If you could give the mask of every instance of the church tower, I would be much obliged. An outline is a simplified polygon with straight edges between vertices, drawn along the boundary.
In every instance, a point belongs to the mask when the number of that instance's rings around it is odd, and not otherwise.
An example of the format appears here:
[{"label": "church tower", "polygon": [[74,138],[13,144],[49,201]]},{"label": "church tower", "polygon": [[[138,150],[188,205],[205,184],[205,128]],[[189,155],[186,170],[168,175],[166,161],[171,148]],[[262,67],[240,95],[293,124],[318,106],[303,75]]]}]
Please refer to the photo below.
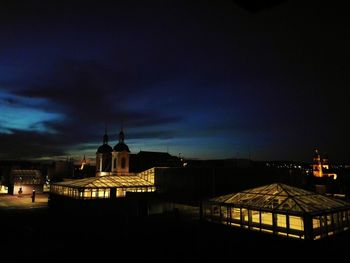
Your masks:
[{"label": "church tower", "polygon": [[112,173],[118,175],[127,175],[129,172],[129,157],[130,151],[128,147],[125,143],[124,140],[125,140],[125,136],[123,131],[122,128],[119,134],[119,140],[118,144],[115,145],[112,154]]},{"label": "church tower", "polygon": [[326,156],[322,158],[317,149],[316,149],[314,154],[312,167],[313,169],[313,176],[318,177],[332,177],[335,181],[337,177],[337,176],[338,175],[333,172],[332,172],[329,165],[329,161],[327,156]]},{"label": "church tower", "polygon": [[82,161],[81,164],[81,165],[79,169],[79,170],[83,170],[85,166],[86,164],[87,166],[86,158],[85,157],[85,153]]},{"label": "church tower", "polygon": [[321,157],[317,149],[315,149],[315,151],[313,159],[313,175],[316,177],[321,177],[323,176],[322,165]]},{"label": "church tower", "polygon": [[112,147],[108,145],[108,138],[107,131],[105,131],[105,133],[103,137],[103,143],[98,149],[96,153],[96,176],[101,176],[108,175],[111,171],[112,151]]}]

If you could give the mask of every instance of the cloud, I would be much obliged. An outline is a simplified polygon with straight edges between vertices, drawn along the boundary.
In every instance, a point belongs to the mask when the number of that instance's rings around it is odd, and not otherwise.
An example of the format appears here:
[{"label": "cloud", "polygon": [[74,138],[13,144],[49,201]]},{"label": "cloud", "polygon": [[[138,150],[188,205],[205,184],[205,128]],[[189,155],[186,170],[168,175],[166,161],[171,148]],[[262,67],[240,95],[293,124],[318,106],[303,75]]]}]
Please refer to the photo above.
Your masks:
[{"label": "cloud", "polygon": [[[170,111],[159,111],[153,108],[143,109],[136,109],[128,108],[122,103],[137,95],[137,89],[143,89],[143,87],[131,88],[133,82],[127,75],[93,61],[74,61],[70,60],[57,63],[52,72],[43,79],[30,80],[26,87],[16,90],[15,94],[7,92],[0,96],[0,109],[5,113],[0,116],[1,123],[0,132],[5,133],[1,135],[0,142],[5,144],[3,156],[32,156],[59,155],[64,154],[73,148],[85,143],[96,142],[96,148],[100,143],[101,137],[107,122],[109,133],[116,137],[122,123],[126,129],[131,131],[137,128],[136,132],[128,134],[128,138],[147,138],[151,135],[164,138],[164,132],[155,127],[170,125],[181,121],[182,117]],[[10,145],[20,145],[25,148],[25,152],[17,152]]]},{"label": "cloud", "polygon": [[30,131],[21,131],[17,130],[12,132],[11,134],[6,134],[0,133],[0,142],[1,146],[0,157],[2,159],[18,159],[35,158],[60,155],[65,155],[65,147],[67,147],[69,143],[69,140],[65,140],[64,138],[50,134],[41,133]]},{"label": "cloud", "polygon": [[[9,155],[19,154],[8,145],[10,141],[16,146],[20,142],[26,156],[51,155],[63,154],[71,149],[84,150],[87,144],[90,151],[100,144],[106,122],[111,139],[115,140],[123,122],[127,138],[141,144],[154,140],[161,145],[167,139],[181,139],[177,146],[196,151],[196,147],[187,140],[204,141],[207,149],[213,149],[219,140],[229,142],[219,149],[229,151],[238,140],[241,145],[256,141],[278,145],[265,150],[279,157],[278,146],[298,152],[308,143],[328,140],[330,145],[337,143],[341,149],[348,149],[347,104],[346,92],[349,82],[349,66],[345,55],[348,44],[345,12],[338,15],[339,8],[331,9],[325,4],[315,13],[313,3],[303,9],[289,2],[272,11],[248,15],[235,6],[234,2],[194,4],[183,2],[152,1],[155,5],[145,4],[137,5],[128,3],[120,4],[73,3],[66,1],[47,2],[39,6],[30,1],[20,5],[15,0],[0,10],[0,30],[2,38],[0,45],[0,121],[1,145],[7,145]],[[333,37],[323,38],[325,30]],[[327,13],[334,13],[330,21]],[[48,145],[42,145],[42,138]]]},{"label": "cloud", "polygon": [[4,133],[11,134],[14,130],[27,131],[46,132],[53,133],[56,131],[50,128],[44,124],[50,122],[61,120],[63,117],[61,114],[53,112],[44,111],[38,107],[42,101],[42,100],[27,98],[10,94],[9,93],[1,92],[0,95],[0,133]]}]

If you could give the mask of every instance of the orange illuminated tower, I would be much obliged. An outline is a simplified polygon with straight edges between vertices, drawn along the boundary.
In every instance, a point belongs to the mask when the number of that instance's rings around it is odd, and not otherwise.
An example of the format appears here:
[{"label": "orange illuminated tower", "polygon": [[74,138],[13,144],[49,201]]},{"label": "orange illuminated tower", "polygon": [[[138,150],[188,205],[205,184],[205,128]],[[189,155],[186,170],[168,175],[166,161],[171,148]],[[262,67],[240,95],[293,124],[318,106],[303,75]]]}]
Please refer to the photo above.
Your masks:
[{"label": "orange illuminated tower", "polygon": [[315,153],[314,154],[312,167],[313,169],[313,176],[318,177],[333,177],[334,181],[337,177],[338,176],[334,173],[329,173],[329,162],[328,157],[325,157],[321,158],[321,156],[318,151],[318,149],[315,149]]},{"label": "orange illuminated tower", "polygon": [[319,155],[318,149],[315,149],[315,151],[313,159],[313,166],[312,164],[313,170],[313,175],[316,177],[323,177],[322,165],[321,158],[320,153]]},{"label": "orange illuminated tower", "polygon": [[80,166],[79,170],[83,170],[85,165],[87,164],[85,156],[85,153],[83,159],[81,163],[81,168]]}]

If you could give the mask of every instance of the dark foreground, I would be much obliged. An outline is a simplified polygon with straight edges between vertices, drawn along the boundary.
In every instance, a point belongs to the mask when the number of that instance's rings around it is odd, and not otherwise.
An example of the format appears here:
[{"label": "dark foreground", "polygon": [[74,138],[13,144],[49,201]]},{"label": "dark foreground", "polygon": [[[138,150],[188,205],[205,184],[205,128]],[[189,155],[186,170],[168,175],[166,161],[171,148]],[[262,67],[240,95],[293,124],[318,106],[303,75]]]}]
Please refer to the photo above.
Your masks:
[{"label": "dark foreground", "polygon": [[190,220],[178,213],[146,217],[129,217],[115,214],[109,211],[89,212],[83,214],[76,211],[63,211],[46,208],[38,208],[36,209],[26,209],[0,210],[1,226],[1,258],[17,261],[33,259],[37,262],[60,262],[73,260],[102,262],[103,259],[112,262],[122,260],[134,261],[139,260],[154,262],[183,261],[187,260],[206,261],[248,262],[252,260],[270,261],[291,260],[311,260],[315,262],[330,259],[349,263],[350,257],[350,236],[349,232],[325,240],[310,242],[295,240],[280,239],[269,235],[251,232],[227,227],[223,225],[215,225],[197,220]]}]

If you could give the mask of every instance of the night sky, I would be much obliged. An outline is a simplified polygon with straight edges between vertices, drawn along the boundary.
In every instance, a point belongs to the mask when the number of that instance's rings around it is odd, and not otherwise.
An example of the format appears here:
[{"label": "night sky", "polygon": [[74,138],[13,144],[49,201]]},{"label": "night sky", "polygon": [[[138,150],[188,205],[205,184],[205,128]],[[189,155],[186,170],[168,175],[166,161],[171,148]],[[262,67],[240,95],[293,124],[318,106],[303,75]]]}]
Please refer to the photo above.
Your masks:
[{"label": "night sky", "polygon": [[121,4],[99,1],[25,1],[1,1],[0,8],[0,159],[27,158],[67,158],[82,159],[84,154],[94,159],[97,147],[101,144],[106,122],[111,146],[115,145],[122,124],[126,135],[126,142],[133,154],[142,150],[167,152],[187,158],[251,158],[255,160],[282,160],[311,161],[315,146],[328,155],[331,162],[350,162],[349,98],[350,70],[349,58],[350,36],[349,10],[345,1],[274,1],[279,3],[257,10],[247,9],[233,1],[160,1],[125,1]]}]

